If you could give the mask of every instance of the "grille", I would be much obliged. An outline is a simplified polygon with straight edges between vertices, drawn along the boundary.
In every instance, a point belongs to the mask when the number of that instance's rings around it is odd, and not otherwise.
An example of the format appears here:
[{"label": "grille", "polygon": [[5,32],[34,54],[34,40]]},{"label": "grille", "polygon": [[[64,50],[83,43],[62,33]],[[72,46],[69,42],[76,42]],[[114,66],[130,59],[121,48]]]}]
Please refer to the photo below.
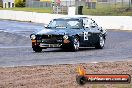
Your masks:
[{"label": "grille", "polygon": [[52,39],[53,38],[58,39],[62,39],[64,37],[61,35],[37,35],[37,39],[40,39],[38,40],[43,39]]},{"label": "grille", "polygon": [[62,42],[63,36],[61,35],[37,35],[36,39],[37,38],[38,41],[39,39],[42,43],[53,44],[57,44]]}]

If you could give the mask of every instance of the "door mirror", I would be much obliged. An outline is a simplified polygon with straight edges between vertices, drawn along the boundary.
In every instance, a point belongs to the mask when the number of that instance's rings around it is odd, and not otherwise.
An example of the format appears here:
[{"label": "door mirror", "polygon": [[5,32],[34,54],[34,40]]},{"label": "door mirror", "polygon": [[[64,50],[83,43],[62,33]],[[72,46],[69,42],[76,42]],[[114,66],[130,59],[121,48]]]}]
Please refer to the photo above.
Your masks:
[{"label": "door mirror", "polygon": [[84,28],[89,28],[91,26],[87,25],[84,25]]},{"label": "door mirror", "polygon": [[46,28],[49,26],[46,24],[43,26]]}]

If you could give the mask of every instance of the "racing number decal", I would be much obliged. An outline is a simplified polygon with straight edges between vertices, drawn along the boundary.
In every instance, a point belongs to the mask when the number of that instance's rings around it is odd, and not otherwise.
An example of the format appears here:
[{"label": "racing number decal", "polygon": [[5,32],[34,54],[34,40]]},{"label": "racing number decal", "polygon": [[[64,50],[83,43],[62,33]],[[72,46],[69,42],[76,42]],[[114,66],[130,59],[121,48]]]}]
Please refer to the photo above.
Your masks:
[{"label": "racing number decal", "polygon": [[88,40],[88,32],[84,32],[84,40]]}]

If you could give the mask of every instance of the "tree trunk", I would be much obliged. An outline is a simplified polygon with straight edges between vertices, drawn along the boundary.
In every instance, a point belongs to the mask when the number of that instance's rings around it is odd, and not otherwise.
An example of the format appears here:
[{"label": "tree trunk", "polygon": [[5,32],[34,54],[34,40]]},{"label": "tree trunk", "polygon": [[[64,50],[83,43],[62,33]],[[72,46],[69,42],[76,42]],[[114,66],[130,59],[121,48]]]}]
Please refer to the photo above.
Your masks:
[{"label": "tree trunk", "polygon": [[0,7],[2,7],[2,0],[0,0]]}]

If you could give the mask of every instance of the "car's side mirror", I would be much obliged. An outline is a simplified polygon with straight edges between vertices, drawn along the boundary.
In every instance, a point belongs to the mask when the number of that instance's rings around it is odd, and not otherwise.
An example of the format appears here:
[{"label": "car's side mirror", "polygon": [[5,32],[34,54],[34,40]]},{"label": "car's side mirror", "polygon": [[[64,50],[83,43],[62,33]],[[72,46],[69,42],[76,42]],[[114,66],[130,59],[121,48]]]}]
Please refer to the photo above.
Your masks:
[{"label": "car's side mirror", "polygon": [[46,28],[49,26],[46,24],[43,26]]},{"label": "car's side mirror", "polygon": [[89,25],[84,25],[84,28],[89,28]]}]

